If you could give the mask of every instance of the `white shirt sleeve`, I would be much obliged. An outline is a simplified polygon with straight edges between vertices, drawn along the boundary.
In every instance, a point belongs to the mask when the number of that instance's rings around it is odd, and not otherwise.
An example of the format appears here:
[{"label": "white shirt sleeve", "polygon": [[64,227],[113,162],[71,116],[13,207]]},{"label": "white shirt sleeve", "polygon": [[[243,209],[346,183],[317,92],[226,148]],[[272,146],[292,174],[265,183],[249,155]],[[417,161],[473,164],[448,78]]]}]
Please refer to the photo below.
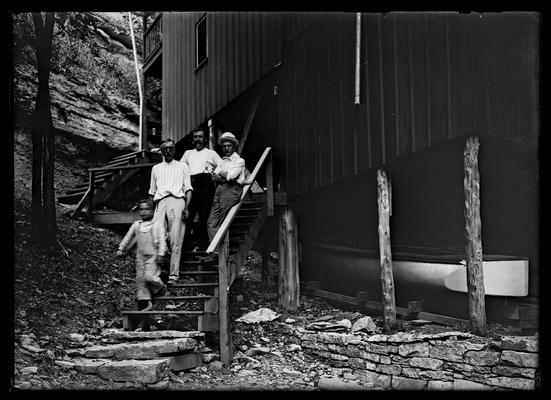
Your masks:
[{"label": "white shirt sleeve", "polygon": [[154,165],[151,172],[150,189],[148,193],[154,196],[156,192],[157,189],[156,184],[156,169]]},{"label": "white shirt sleeve", "polygon": [[191,183],[189,168],[187,164],[188,163],[182,163],[183,171],[183,186],[182,191],[183,189],[184,194],[189,190],[193,190]]},{"label": "white shirt sleeve", "polygon": [[245,162],[243,158],[239,158],[235,161],[235,165],[228,169],[226,179],[227,181],[236,180],[244,170],[245,166]]}]

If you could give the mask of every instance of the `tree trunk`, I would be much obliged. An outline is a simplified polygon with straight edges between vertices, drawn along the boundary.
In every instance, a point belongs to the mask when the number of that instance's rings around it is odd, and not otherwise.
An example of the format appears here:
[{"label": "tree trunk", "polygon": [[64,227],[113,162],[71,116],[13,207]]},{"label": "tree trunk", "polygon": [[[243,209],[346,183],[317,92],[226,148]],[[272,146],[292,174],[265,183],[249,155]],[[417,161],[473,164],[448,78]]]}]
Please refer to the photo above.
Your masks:
[{"label": "tree trunk", "polygon": [[52,121],[49,88],[49,78],[51,66],[52,44],[54,17],[54,13],[45,13],[45,22],[40,13],[33,13],[36,37],[36,53],[38,76],[38,89],[35,106],[33,146],[38,145],[33,150],[33,232],[37,234],[38,242],[46,248],[55,248],[57,244],[54,181],[55,138]]}]

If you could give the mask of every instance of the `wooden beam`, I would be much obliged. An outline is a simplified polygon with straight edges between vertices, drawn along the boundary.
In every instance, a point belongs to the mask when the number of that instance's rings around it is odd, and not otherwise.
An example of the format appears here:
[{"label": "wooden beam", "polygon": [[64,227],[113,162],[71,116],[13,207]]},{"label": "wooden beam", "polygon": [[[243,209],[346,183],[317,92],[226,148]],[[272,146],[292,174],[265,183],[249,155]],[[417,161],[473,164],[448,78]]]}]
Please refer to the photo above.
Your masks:
[{"label": "wooden beam", "polygon": [[219,294],[219,328],[220,350],[220,358],[222,363],[226,366],[231,363],[233,356],[232,348],[231,325],[229,317],[228,290],[229,292],[229,236],[226,232],[222,241],[219,252]]},{"label": "wooden beam", "polygon": [[279,270],[281,288],[278,292],[278,304],[282,306],[289,311],[295,311],[298,309],[300,296],[300,287],[298,257],[298,241],[296,219],[293,211],[288,207],[284,209],[280,218],[279,233],[279,251],[280,255],[279,262],[280,269]]},{"label": "wooden beam", "polygon": [[[366,299],[365,292],[358,292],[356,297],[341,294],[319,289],[310,289],[306,288],[305,290],[306,294],[321,297],[335,302],[357,306],[360,309],[374,311],[381,314],[383,311],[383,303]],[[463,319],[427,312],[419,311],[416,318],[422,319],[441,324],[453,326],[454,325],[465,324],[467,321]],[[406,319],[411,312],[407,307],[396,306],[396,313],[403,318]]]},{"label": "wooden beam", "polygon": [[266,83],[265,79],[261,84],[261,85],[258,91],[254,100],[245,125],[244,130],[241,136],[237,151],[238,154],[241,155],[243,149],[249,133],[249,131],[257,109],[265,89]]},{"label": "wooden beam", "polygon": [[465,218],[466,260],[469,318],[471,326],[471,331],[475,334],[485,336],[486,330],[485,291],[484,289],[481,230],[480,207],[480,180],[478,166],[478,158],[479,142],[478,137],[474,136],[468,138],[464,150],[464,175],[465,206],[464,213]]},{"label": "wooden beam", "polygon": [[273,156],[271,152],[268,157],[266,168],[266,188],[267,186],[266,194],[267,216],[274,216],[274,199],[273,176]]},{"label": "wooden beam", "polygon": [[90,168],[87,170],[96,172],[99,171],[108,171],[121,170],[130,169],[145,168],[152,167],[159,163],[138,163],[136,164],[129,165],[125,165],[106,167],[100,167]]},{"label": "wooden beam", "polygon": [[391,184],[386,172],[382,169],[377,169],[378,204],[379,226],[378,224],[379,244],[381,271],[382,294],[384,329],[388,331],[396,320],[396,312],[394,282],[393,278],[391,249],[390,232],[390,188]]}]

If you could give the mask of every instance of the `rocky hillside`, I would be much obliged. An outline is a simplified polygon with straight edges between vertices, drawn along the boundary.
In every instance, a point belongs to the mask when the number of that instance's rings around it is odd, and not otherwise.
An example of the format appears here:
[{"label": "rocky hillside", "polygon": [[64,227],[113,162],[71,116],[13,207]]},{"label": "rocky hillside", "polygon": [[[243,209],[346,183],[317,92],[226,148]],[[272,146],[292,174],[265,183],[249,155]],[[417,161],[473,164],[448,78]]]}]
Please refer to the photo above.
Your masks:
[{"label": "rocky hillside", "polygon": [[[119,150],[132,151],[137,149],[139,118],[139,100],[132,45],[127,13],[67,13],[59,16],[54,30],[52,68],[50,76],[50,91],[54,127],[65,132],[103,143]],[[34,25],[28,14],[16,14],[14,18],[14,94],[15,123],[19,127],[26,130],[33,111],[37,86],[37,80],[32,41]],[[138,56],[141,62],[142,19],[140,14],[133,13],[134,34],[137,42]]]}]

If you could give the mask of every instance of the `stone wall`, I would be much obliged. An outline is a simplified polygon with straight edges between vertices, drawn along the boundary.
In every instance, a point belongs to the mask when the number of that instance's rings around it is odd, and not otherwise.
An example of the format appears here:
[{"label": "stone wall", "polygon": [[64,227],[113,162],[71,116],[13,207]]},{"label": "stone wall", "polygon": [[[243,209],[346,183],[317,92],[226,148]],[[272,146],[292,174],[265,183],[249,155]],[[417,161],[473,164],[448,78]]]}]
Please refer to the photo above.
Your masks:
[{"label": "stone wall", "polygon": [[294,332],[293,342],[300,344],[305,352],[322,358],[331,366],[340,369],[341,375],[364,387],[403,390],[506,390],[510,389],[531,390],[538,388],[539,372],[537,336],[531,337],[508,336],[498,340],[483,338],[468,333],[458,332],[450,332],[435,334],[399,333],[391,335],[368,335],[362,332],[352,334],[310,331],[303,328],[297,328]]}]

